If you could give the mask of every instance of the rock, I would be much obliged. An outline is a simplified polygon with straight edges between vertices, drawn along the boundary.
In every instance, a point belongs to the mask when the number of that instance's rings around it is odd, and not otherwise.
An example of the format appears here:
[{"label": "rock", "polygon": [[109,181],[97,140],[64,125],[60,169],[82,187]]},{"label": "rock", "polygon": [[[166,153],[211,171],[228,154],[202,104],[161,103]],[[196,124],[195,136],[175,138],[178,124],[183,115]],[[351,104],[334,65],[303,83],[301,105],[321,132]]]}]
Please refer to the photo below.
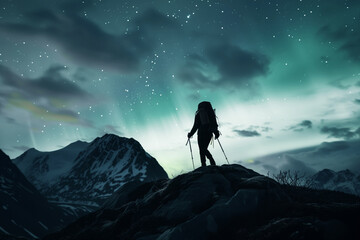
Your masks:
[{"label": "rock", "polygon": [[140,239],[145,240],[156,239],[160,240],[181,239],[314,239],[322,239],[337,235],[332,233],[332,229],[351,240],[359,234],[360,212],[359,198],[350,195],[328,191],[306,189],[297,187],[283,186],[271,179],[239,165],[216,166],[202,167],[186,174],[180,175],[170,180],[160,180],[152,182],[135,182],[124,185],[105,203],[101,209],[80,219],[59,232],[48,236],[44,239]]}]

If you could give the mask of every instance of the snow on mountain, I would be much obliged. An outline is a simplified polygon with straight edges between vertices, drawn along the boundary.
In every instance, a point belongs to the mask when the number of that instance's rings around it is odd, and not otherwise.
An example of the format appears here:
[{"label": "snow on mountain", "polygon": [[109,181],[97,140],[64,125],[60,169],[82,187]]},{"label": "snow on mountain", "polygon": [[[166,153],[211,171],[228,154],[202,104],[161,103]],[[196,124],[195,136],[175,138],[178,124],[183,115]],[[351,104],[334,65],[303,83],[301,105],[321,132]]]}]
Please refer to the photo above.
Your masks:
[{"label": "snow on mountain", "polygon": [[25,177],[15,165],[13,164],[8,156],[0,150],[0,239],[11,239],[6,235],[23,236],[30,239],[41,237],[50,232],[60,228],[70,221],[75,220],[70,216],[66,216],[63,211],[55,206],[51,205]]},{"label": "snow on mountain", "polygon": [[315,174],[312,178],[314,182],[314,187],[318,188],[338,191],[352,194],[360,196],[360,175],[356,175],[349,170],[345,170],[336,172],[328,169],[325,169]]},{"label": "snow on mountain", "polygon": [[49,185],[56,183],[58,178],[68,173],[71,169],[74,163],[74,160],[80,152],[84,150],[89,144],[81,141],[77,141],[59,150],[51,152],[41,152],[33,148],[25,152],[21,155],[15,159],[13,161],[24,174],[27,178],[30,181],[34,184],[36,188],[40,190]]},{"label": "snow on mountain", "polygon": [[[95,208],[101,205],[106,198],[110,196],[120,187],[127,182],[135,180],[144,181],[150,181],[164,178],[168,178],[167,174],[154,158],[149,155],[136,140],[117,136],[112,134],[107,134],[100,138],[97,138],[90,143],[77,142],[57,151],[48,153],[42,153],[35,150],[30,150],[26,152],[14,161],[24,173],[39,189],[48,199],[59,204],[70,211],[85,207]],[[85,208],[85,212],[90,210]]]}]

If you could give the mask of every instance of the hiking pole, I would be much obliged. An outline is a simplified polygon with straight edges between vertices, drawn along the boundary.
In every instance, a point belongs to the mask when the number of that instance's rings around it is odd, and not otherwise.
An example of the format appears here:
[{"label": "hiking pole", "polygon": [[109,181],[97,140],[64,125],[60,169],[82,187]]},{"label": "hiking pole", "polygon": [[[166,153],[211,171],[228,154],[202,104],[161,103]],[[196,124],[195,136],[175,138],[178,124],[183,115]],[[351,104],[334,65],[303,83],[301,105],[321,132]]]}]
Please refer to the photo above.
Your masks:
[{"label": "hiking pole", "polygon": [[219,140],[220,139],[217,139],[219,144],[226,159],[228,164],[229,164],[228,158],[227,157],[221,144]]},{"label": "hiking pole", "polygon": [[190,151],[192,160],[193,168],[194,169],[195,169],[194,164],[193,155],[192,151],[190,138],[188,138],[188,141],[186,142],[186,146],[189,142]]}]

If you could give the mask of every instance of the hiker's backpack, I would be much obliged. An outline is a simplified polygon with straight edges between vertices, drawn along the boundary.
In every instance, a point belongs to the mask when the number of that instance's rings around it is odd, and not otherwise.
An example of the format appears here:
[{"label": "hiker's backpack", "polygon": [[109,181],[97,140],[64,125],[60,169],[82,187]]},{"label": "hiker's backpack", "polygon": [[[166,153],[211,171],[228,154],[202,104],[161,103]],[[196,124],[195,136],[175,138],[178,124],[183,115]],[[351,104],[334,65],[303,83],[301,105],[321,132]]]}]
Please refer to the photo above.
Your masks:
[{"label": "hiker's backpack", "polygon": [[199,114],[201,125],[204,128],[208,128],[211,132],[215,132],[217,130],[218,124],[217,124],[215,112],[210,102],[204,101],[200,103],[199,102],[197,114]]}]

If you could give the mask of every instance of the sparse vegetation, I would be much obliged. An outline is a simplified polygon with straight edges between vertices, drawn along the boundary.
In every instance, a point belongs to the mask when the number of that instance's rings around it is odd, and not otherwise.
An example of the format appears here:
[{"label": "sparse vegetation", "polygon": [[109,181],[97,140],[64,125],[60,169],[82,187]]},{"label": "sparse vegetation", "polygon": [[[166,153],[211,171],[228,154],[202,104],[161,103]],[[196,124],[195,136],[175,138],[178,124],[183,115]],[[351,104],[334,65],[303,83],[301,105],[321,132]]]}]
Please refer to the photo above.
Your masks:
[{"label": "sparse vegetation", "polygon": [[[280,170],[278,174],[273,174],[272,177],[275,180],[279,183],[283,185],[294,186],[300,187],[313,188],[314,186],[314,182],[313,178],[309,177],[306,176],[306,174],[295,171],[288,170],[282,171]],[[268,175],[269,177],[269,172]]]}]

